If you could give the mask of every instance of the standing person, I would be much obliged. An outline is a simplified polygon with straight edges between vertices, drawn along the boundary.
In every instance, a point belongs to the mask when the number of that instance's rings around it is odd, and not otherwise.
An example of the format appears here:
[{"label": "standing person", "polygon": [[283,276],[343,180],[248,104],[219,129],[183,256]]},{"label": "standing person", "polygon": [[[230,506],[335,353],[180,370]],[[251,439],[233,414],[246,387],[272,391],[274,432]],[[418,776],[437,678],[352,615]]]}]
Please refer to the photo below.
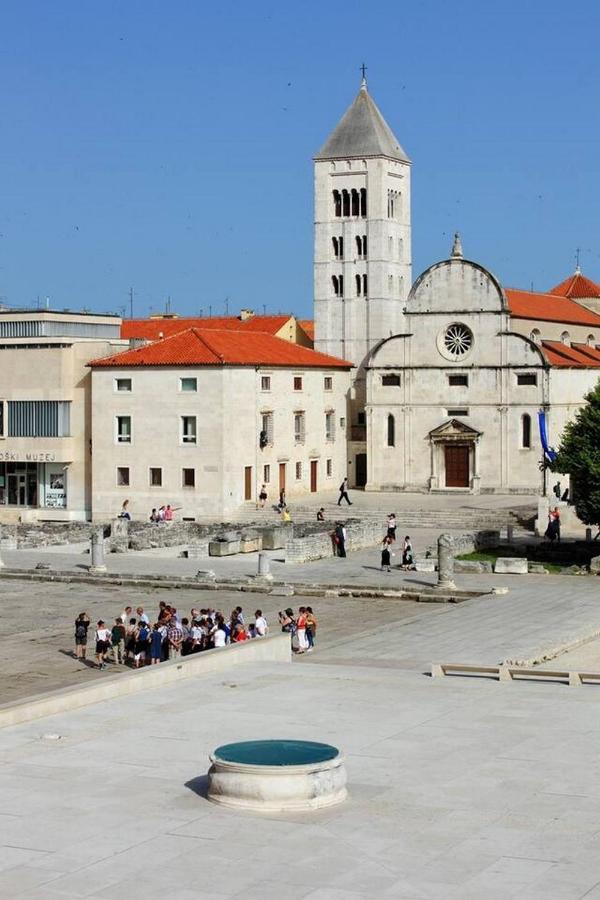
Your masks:
[{"label": "standing person", "polygon": [[86,657],[88,629],[90,624],[90,620],[88,614],[85,612],[81,612],[78,616],[75,622],[74,634],[75,640],[75,652],[74,654],[76,658],[85,661]]},{"label": "standing person", "polygon": [[125,661],[125,644],[126,630],[121,618],[120,616],[114,619],[114,624],[111,631],[111,640],[113,659],[113,663],[119,665],[123,665]]},{"label": "standing person", "polygon": [[126,659],[130,659],[133,664],[136,652],[137,626],[136,620],[134,617],[130,617],[126,626],[125,647]]},{"label": "standing person", "polygon": [[255,622],[254,624],[256,637],[265,637],[268,633],[268,626],[266,618],[263,615],[262,610],[258,609],[255,612]]},{"label": "standing person", "polygon": [[181,653],[183,637],[183,632],[181,627],[176,619],[172,619],[169,625],[167,634],[169,651],[169,660],[174,659],[178,659],[181,657]]},{"label": "standing person", "polygon": [[158,523],[161,523],[165,521],[165,511],[166,509],[164,505],[158,509],[157,518],[158,516]]},{"label": "standing person", "polygon": [[145,622],[140,622],[136,630],[134,662],[134,667],[137,668],[144,667],[146,662],[146,653],[148,648],[148,644],[150,636],[150,632]]},{"label": "standing person", "polygon": [[296,632],[297,652],[300,654],[305,652],[308,648],[308,642],[306,636],[306,608],[302,606],[299,607],[298,616],[296,622]]},{"label": "standing person", "polygon": [[155,665],[161,663],[162,653],[162,645],[163,637],[161,633],[159,624],[158,622],[154,624],[150,637],[150,657],[151,665]]},{"label": "standing person", "polygon": [[560,544],[561,539],[560,530],[560,513],[559,508],[555,506],[551,513],[551,526],[554,536]]},{"label": "standing person", "polygon": [[290,508],[286,506],[282,509],[281,514],[281,519],[283,523],[287,523],[291,522],[291,515],[289,509]]},{"label": "standing person", "polygon": [[346,549],[345,549],[347,534],[345,527],[341,523],[337,523],[334,535],[338,557],[346,558]]},{"label": "standing person", "polygon": [[414,556],[410,536],[406,535],[404,540],[402,560],[402,568],[410,569],[414,564]]},{"label": "standing person", "polygon": [[131,515],[128,508],[129,506],[129,501],[127,498],[123,503],[119,514],[119,518],[123,518],[131,521]]},{"label": "standing person", "polygon": [[312,652],[314,646],[317,627],[317,620],[315,615],[313,612],[312,607],[308,606],[306,608],[306,635],[308,647],[307,648],[307,652]]},{"label": "standing person", "polygon": [[173,517],[174,511],[171,506],[172,505],[168,504],[165,509],[164,514],[164,520],[165,522],[169,522],[173,521]]},{"label": "standing person", "polygon": [[353,505],[349,499],[348,492],[349,485],[347,475],[341,484],[339,489],[340,495],[338,501],[338,506],[341,505],[342,499],[345,499],[348,505]]},{"label": "standing person", "polygon": [[323,507],[321,507],[318,511],[316,517],[317,521],[322,522],[326,521],[325,520],[325,511]]},{"label": "standing person", "polygon": [[149,520],[152,523],[157,524],[159,520],[158,513],[156,508],[152,508]]},{"label": "standing person", "polygon": [[382,572],[385,568],[388,574],[391,570],[391,552],[390,548],[391,542],[389,535],[386,535],[383,539],[382,543],[381,556],[381,568]]},{"label": "standing person", "polygon": [[281,627],[281,631],[290,634],[291,644],[293,650],[294,648],[294,642],[296,631],[296,622],[294,618],[292,608],[287,608],[284,613],[280,611],[278,613],[278,617]]},{"label": "standing person", "polygon": [[216,624],[212,636],[214,648],[221,648],[226,646],[227,640],[226,624],[222,616],[217,616]]},{"label": "standing person", "polygon": [[260,490],[259,495],[259,507],[264,510],[268,497],[265,483],[263,484]]},{"label": "standing person", "polygon": [[106,628],[103,620],[98,620],[95,636],[96,645],[95,649],[96,655],[97,665],[99,669],[106,669],[106,657],[110,644],[110,631]]},{"label": "standing person", "polygon": [[126,606],[123,611],[120,618],[125,626],[130,622],[132,615],[132,606]]},{"label": "standing person", "polygon": [[286,500],[285,489],[282,488],[279,493],[278,510],[280,513],[286,506]]},{"label": "standing person", "polygon": [[149,625],[150,621],[148,615],[144,612],[144,608],[142,606],[138,606],[136,610],[138,621],[147,625]]},{"label": "standing person", "polygon": [[396,529],[397,525],[395,512],[387,516],[387,537],[390,538],[390,542],[394,542],[396,539]]}]

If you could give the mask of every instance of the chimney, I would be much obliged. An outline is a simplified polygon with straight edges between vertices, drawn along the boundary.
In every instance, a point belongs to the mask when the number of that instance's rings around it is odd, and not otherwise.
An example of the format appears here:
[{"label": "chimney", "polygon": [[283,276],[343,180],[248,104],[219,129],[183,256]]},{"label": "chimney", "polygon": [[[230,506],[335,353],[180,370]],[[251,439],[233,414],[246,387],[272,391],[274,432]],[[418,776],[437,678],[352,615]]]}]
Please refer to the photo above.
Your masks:
[{"label": "chimney", "polygon": [[240,310],[240,318],[242,322],[251,319],[255,314],[252,309],[245,308]]}]

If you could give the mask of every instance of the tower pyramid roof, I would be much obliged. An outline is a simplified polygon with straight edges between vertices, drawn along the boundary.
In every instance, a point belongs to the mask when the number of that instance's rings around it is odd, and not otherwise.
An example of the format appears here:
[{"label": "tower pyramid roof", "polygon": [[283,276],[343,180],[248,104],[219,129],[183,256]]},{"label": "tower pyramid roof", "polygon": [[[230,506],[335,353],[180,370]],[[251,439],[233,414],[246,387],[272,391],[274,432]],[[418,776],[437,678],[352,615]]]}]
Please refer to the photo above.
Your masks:
[{"label": "tower pyramid roof", "polygon": [[553,288],[550,293],[563,296],[572,299],[585,299],[600,298],[600,286],[580,273],[579,266],[575,273]]},{"label": "tower pyramid roof", "polygon": [[316,160],[321,160],[342,158],[371,157],[383,156],[405,162],[410,161],[368,91],[365,78],[355,99],[315,157]]}]

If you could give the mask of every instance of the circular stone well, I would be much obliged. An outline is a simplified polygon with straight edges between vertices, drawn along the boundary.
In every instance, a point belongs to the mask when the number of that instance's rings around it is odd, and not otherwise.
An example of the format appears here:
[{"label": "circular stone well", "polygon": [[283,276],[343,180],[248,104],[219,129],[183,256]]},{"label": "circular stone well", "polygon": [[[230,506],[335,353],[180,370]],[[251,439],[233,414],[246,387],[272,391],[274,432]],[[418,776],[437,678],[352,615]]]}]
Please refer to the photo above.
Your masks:
[{"label": "circular stone well", "polygon": [[344,757],[337,748],[324,743],[293,740],[261,740],[228,744],[218,747],[210,757],[208,800],[226,806],[261,811],[311,810],[337,804],[347,797]]}]

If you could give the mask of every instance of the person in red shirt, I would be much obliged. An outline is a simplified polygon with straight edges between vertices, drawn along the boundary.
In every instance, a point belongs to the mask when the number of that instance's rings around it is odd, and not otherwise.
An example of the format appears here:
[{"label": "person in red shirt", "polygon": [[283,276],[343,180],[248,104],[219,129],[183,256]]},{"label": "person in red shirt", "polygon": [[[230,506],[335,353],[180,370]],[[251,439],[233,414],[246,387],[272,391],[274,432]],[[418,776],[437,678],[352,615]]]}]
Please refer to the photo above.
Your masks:
[{"label": "person in red shirt", "polygon": [[296,637],[297,643],[297,653],[304,653],[308,648],[308,642],[306,636],[306,627],[307,623],[306,608],[302,606],[299,609],[297,621],[296,623],[297,627]]}]

